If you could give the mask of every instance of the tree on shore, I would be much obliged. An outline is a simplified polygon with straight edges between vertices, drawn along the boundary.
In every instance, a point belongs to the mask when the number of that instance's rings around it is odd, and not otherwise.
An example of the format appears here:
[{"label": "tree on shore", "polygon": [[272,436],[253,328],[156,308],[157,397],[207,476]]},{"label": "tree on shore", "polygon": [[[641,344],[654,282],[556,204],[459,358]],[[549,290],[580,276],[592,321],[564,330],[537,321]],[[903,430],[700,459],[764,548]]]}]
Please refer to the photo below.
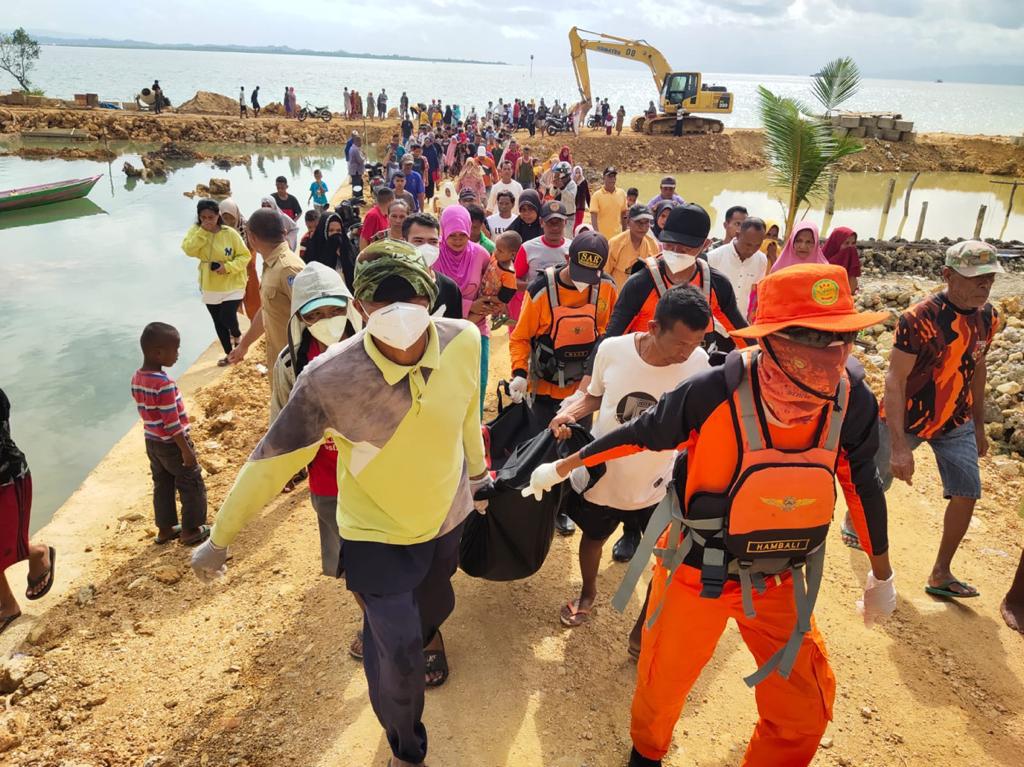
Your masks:
[{"label": "tree on shore", "polygon": [[854,95],[859,90],[860,82],[860,74],[859,69],[851,57],[835,59],[827,63],[814,77],[812,92],[815,98],[825,110],[825,116],[830,117],[832,112]]},{"label": "tree on shore", "polygon": [[759,86],[759,108],[764,130],[764,153],[769,166],[772,184],[786,189],[785,197],[782,201],[786,218],[786,233],[791,232],[798,212],[799,206],[820,193],[826,185],[830,169],[845,156],[861,151],[864,147],[851,138],[835,136],[830,121],[811,114],[808,107],[795,99],[776,95],[763,86]]},{"label": "tree on shore", "polygon": [[28,75],[40,54],[40,47],[37,41],[30,37],[24,28],[19,28],[9,35],[0,33],[0,70],[6,71],[16,80],[23,90],[27,92],[31,90]]}]

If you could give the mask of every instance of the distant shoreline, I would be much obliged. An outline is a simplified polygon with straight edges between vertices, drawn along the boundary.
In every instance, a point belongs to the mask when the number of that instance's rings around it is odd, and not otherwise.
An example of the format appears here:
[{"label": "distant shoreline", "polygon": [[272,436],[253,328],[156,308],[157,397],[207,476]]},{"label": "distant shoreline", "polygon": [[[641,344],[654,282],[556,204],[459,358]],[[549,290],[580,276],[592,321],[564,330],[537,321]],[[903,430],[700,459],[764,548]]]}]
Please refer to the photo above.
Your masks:
[{"label": "distant shoreline", "polygon": [[447,58],[430,58],[390,54],[354,53],[340,50],[336,51],[322,51],[306,49],[295,49],[285,46],[202,45],[186,44],[161,44],[130,40],[119,41],[100,39],[78,40],[40,36],[37,41],[42,45],[49,45],[59,47],[72,47],[141,50],[161,50],[201,52],[252,53],[280,55],[289,55],[395,61],[404,61],[432,63],[475,64],[502,66],[508,66],[508,62]]}]

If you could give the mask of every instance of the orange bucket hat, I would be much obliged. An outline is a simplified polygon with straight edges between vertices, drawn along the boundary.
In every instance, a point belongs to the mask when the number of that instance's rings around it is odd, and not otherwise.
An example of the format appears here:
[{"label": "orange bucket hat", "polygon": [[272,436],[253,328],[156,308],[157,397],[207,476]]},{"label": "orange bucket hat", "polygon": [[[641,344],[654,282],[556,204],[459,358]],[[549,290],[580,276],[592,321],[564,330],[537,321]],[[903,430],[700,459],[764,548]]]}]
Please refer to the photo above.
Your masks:
[{"label": "orange bucket hat", "polygon": [[828,264],[805,264],[787,267],[764,278],[757,284],[757,309],[754,323],[746,328],[730,331],[731,335],[743,338],[760,338],[790,327],[804,327],[829,332],[843,333],[857,331],[880,324],[891,316],[886,312],[858,312],[854,304],[846,270],[842,267]]}]

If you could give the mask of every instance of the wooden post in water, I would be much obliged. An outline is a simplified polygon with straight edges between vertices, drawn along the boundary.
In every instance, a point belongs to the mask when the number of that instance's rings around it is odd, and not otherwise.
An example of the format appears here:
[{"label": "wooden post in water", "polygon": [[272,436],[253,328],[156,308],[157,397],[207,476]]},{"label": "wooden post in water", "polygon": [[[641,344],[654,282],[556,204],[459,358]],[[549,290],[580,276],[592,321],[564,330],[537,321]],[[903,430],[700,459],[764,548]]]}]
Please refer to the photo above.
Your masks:
[{"label": "wooden post in water", "polygon": [[987,209],[987,205],[982,204],[979,209],[975,227],[973,237],[976,240],[980,239],[983,224]]},{"label": "wooden post in water", "polygon": [[915,236],[914,241],[921,241],[928,207],[928,201],[923,201],[920,213]]},{"label": "wooden post in water", "polygon": [[829,179],[828,190],[828,197],[825,211],[826,215],[830,216],[834,214],[836,189],[838,181],[838,174],[832,174]]},{"label": "wooden post in water", "polygon": [[905,194],[904,205],[904,217],[909,216],[909,204],[911,192],[920,174],[919,172],[915,172],[909,183]]},{"label": "wooden post in water", "polygon": [[885,216],[889,213],[897,179],[893,178],[889,180],[888,185],[887,192],[882,212]]}]

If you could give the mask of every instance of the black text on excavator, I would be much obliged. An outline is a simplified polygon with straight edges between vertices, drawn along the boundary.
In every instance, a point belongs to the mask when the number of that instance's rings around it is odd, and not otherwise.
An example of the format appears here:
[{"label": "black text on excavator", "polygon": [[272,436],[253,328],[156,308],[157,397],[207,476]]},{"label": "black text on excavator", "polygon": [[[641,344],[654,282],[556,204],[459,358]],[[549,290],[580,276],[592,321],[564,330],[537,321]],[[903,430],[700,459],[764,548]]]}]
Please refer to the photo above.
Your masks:
[{"label": "black text on excavator", "polygon": [[[675,130],[676,114],[680,108],[684,114],[682,133],[688,134],[720,133],[724,127],[722,122],[712,118],[695,116],[699,114],[727,114],[733,111],[733,95],[723,87],[705,85],[699,72],[674,72],[663,55],[654,47],[642,40],[632,40],[572,27],[569,33],[571,55],[580,95],[580,103],[574,108],[578,110],[580,125],[584,124],[585,117],[592,105],[587,51],[593,51],[648,64],[660,96],[660,111],[653,115],[649,113],[633,118],[631,125],[633,130],[649,134],[670,134]],[[594,39],[584,39],[580,33],[591,35]]]}]

